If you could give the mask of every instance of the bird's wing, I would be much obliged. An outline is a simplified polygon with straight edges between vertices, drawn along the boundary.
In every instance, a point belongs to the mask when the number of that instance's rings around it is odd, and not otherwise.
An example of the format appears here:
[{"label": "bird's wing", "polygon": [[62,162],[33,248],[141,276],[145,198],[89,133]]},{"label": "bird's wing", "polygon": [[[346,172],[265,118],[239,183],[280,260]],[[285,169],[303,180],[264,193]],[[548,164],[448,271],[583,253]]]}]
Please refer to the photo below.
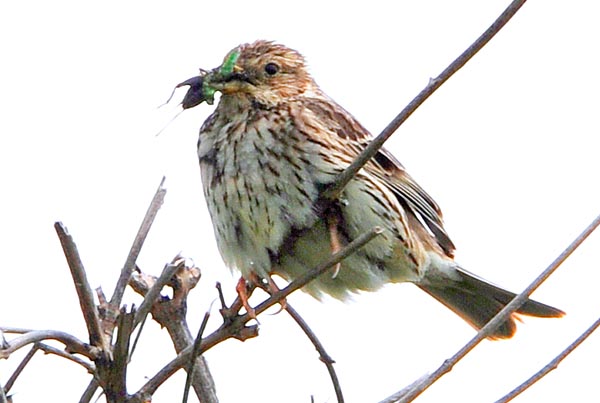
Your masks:
[{"label": "bird's wing", "polygon": [[[385,148],[381,148],[364,169],[383,183],[387,188],[391,190],[407,213],[416,219],[411,221],[425,232],[430,234],[441,249],[452,258],[455,247],[444,228],[441,210],[437,204],[418,184],[405,170],[401,163]],[[320,117],[336,123],[333,130],[341,139],[345,139],[344,144],[346,150],[357,155],[367,146],[373,136],[347,112],[340,106],[330,99],[313,99],[305,104],[307,108]]]}]

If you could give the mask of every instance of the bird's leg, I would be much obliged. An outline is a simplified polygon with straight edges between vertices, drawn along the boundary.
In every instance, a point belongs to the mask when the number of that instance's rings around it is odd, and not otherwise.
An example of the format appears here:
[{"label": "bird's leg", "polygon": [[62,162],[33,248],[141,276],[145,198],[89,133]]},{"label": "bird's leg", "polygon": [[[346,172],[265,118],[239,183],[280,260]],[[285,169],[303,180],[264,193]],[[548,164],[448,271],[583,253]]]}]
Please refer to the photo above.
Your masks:
[{"label": "bird's leg", "polygon": [[241,276],[236,286],[236,291],[241,302],[241,306],[243,306],[251,319],[256,319],[256,314],[254,309],[249,304],[248,300],[253,291],[257,284],[260,284],[260,280],[256,274],[252,273],[250,279],[248,280]]},{"label": "bird's leg", "polygon": [[[333,214],[327,216],[327,220],[328,228],[330,235],[330,245],[332,253],[333,254],[337,253],[342,248],[339,236],[338,228],[339,220],[337,215]],[[332,278],[336,278],[338,274],[341,267],[341,262],[338,262],[335,266]]]},{"label": "bird's leg", "polygon": [[[266,279],[267,281],[266,290],[269,294],[273,295],[273,294],[278,292],[281,291],[274,281],[269,274]],[[287,305],[287,301],[284,297],[279,303],[280,303],[280,310],[276,312],[276,314],[280,313],[282,310],[286,309]]]}]

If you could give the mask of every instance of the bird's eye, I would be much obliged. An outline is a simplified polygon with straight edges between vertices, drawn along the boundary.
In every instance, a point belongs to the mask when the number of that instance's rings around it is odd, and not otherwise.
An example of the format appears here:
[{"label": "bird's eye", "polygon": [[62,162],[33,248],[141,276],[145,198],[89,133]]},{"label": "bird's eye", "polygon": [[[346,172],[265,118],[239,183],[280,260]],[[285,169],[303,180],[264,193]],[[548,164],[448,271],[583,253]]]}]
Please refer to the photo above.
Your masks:
[{"label": "bird's eye", "polygon": [[279,70],[279,66],[277,64],[273,63],[267,63],[264,69],[267,74],[273,76],[271,75],[275,75]]}]

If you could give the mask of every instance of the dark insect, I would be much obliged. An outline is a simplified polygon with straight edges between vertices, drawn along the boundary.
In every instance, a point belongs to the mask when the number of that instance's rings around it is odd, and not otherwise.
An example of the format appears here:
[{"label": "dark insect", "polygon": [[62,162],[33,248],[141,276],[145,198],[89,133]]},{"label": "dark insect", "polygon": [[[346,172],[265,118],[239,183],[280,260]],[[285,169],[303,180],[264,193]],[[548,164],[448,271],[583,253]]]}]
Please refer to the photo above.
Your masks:
[{"label": "dark insect", "polygon": [[177,85],[176,88],[179,88],[188,84],[189,88],[186,94],[181,103],[183,109],[187,109],[192,108],[207,100],[205,96],[204,90],[203,86],[204,76],[196,76],[182,82]]}]

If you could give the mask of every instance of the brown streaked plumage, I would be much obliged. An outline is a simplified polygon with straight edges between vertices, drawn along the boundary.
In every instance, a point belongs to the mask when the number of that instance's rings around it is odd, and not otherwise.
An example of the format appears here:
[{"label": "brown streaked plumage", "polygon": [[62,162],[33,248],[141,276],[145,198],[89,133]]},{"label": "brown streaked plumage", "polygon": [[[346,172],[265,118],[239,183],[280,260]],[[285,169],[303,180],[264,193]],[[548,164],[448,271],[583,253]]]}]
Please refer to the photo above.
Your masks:
[{"label": "brown streaked plumage", "polygon": [[[204,83],[223,94],[217,107],[201,128],[198,148],[204,191],[220,251],[227,266],[240,270],[244,278],[277,274],[289,280],[295,278],[324,260],[335,250],[377,225],[385,229],[383,233],[331,271],[307,285],[304,290],[318,298],[326,293],[341,300],[358,291],[374,291],[387,283],[411,281],[451,309],[476,328],[480,328],[509,302],[515,295],[466,272],[453,261],[454,245],[444,229],[441,210],[435,202],[410,176],[399,162],[384,148],[350,182],[336,202],[327,202],[319,195],[371,140],[371,134],[346,111],[323,93],[308,73],[302,55],[284,46],[265,41],[237,46],[224,60],[235,61],[231,71],[215,70],[203,77]],[[517,313],[543,317],[562,317],[563,311],[529,299]],[[491,337],[502,338],[511,337],[515,330],[515,315],[500,326]]]}]

